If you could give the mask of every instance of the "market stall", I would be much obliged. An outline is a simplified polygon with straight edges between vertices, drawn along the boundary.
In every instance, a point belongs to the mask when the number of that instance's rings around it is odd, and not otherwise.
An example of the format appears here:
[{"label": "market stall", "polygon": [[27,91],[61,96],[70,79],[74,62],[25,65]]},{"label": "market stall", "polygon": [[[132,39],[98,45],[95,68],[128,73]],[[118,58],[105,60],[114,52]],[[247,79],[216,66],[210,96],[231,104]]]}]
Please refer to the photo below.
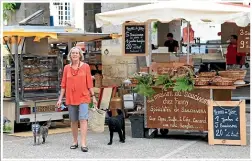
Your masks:
[{"label": "market stall", "polygon": [[51,43],[65,43],[81,41],[89,41],[101,39],[110,39],[113,37],[109,34],[85,33],[79,29],[63,27],[39,26],[5,26],[3,29],[4,50],[9,52],[4,55],[4,94],[3,113],[11,122],[11,132],[14,132],[14,124],[40,122],[46,121],[50,119],[53,121],[68,118],[68,110],[63,104],[61,109],[54,107],[58,98],[63,68],[63,56],[59,49],[51,48],[49,47]]},{"label": "market stall", "polygon": [[[168,134],[169,129],[196,131],[202,131],[200,132],[208,131],[208,110],[209,100],[220,101],[231,101],[232,90],[245,85],[234,85],[234,81],[240,81],[244,79],[246,71],[220,71],[217,76],[217,72],[205,72],[201,73],[195,77],[194,73],[186,66],[178,66],[180,67],[166,68],[167,73],[163,72],[159,74],[147,74],[137,75],[131,78],[131,85],[138,94],[145,96],[145,107],[144,116],[145,128],[150,129],[160,129],[160,133],[164,135]],[[154,137],[154,134],[148,134],[147,129],[145,136]],[[162,71],[164,71],[164,67],[162,67]]]},{"label": "market stall", "polygon": [[[96,15],[97,28],[104,25],[123,25],[122,48],[124,55],[129,56],[149,56],[147,66],[144,72],[131,77],[130,81],[134,91],[145,98],[144,103],[144,117],[145,137],[154,137],[158,128],[162,134],[166,135],[170,129],[213,132],[215,136],[220,129],[216,130],[210,129],[209,114],[213,112],[208,110],[217,108],[209,108],[209,101],[231,101],[231,94],[233,90],[241,86],[246,86],[244,79],[246,71],[240,69],[236,69],[220,71],[195,73],[193,64],[190,60],[190,54],[188,49],[187,52],[186,61],[178,59],[177,61],[170,61],[164,62],[164,58],[161,63],[153,59],[150,37],[151,33],[148,28],[151,21],[169,22],[173,20],[179,20],[182,18],[188,21],[188,31],[189,29],[189,24],[195,24],[208,23],[221,24],[225,22],[233,22],[242,27],[249,25],[250,19],[249,17],[250,11],[249,7],[236,6],[225,3],[207,2],[184,2],[171,1],[167,2],[161,2],[113,11],[97,14]],[[234,129],[238,129],[244,132],[244,127],[235,125],[228,129],[233,134]],[[239,118],[244,117],[246,107],[237,105],[241,112]],[[227,114],[221,118],[231,122]],[[221,112],[226,113],[224,105]],[[168,53],[170,54],[179,55],[179,53]],[[244,125],[244,118],[240,123]],[[221,131],[226,130],[225,125]],[[239,131],[235,135],[240,135]],[[191,45],[188,43],[187,48]]]}]

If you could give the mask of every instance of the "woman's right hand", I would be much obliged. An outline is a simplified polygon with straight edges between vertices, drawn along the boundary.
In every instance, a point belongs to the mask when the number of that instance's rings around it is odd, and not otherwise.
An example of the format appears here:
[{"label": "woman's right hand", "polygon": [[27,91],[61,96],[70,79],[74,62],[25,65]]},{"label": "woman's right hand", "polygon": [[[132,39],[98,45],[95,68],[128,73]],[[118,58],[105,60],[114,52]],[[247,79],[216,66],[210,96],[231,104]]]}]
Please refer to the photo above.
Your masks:
[{"label": "woman's right hand", "polygon": [[60,99],[56,102],[58,103],[56,104],[58,108],[60,108],[62,101]]}]

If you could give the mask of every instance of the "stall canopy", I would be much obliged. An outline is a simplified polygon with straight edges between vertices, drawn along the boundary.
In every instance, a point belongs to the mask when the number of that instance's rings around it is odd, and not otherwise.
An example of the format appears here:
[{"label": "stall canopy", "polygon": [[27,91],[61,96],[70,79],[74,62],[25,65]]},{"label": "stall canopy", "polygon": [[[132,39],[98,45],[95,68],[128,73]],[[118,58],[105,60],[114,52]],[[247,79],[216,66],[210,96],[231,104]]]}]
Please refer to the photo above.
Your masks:
[{"label": "stall canopy", "polygon": [[160,2],[128,8],[100,13],[95,15],[96,21],[96,25],[98,28],[104,25],[118,25],[122,24],[127,21],[140,22],[145,22],[149,20],[164,22],[169,22],[173,20],[180,19],[184,19],[192,23],[205,23],[205,22],[217,24],[221,24],[225,22],[233,22],[242,27],[247,26],[250,22],[250,6],[231,5],[228,3],[206,2],[192,1],[188,1],[174,1]]},{"label": "stall canopy", "polygon": [[100,40],[117,38],[119,36],[116,34],[96,33],[87,33],[82,30],[76,28],[68,27],[64,27],[44,26],[4,26],[3,29],[3,36],[6,37],[11,37],[15,36],[22,37],[35,37],[34,41],[38,41],[43,38],[48,37],[50,43],[57,42],[80,41],[84,42]]}]

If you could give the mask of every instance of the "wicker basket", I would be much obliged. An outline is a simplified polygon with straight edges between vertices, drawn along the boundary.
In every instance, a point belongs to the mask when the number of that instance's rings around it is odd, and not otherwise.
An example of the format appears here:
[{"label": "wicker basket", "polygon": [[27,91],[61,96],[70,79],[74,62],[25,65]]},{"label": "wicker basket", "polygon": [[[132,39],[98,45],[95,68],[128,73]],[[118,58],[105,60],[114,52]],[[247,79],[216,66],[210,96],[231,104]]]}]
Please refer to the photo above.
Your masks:
[{"label": "wicker basket", "polygon": [[194,71],[194,66],[186,64],[184,66],[188,68],[193,71]]},{"label": "wicker basket", "polygon": [[212,84],[218,86],[232,86],[234,84],[234,80],[230,78],[222,77],[218,76],[220,77],[216,77],[212,79]]},{"label": "wicker basket", "polygon": [[221,77],[232,78],[230,79],[237,80],[244,80],[245,77],[247,72],[246,70],[228,70],[226,71],[220,71],[218,72]]},{"label": "wicker basket", "polygon": [[189,74],[193,74],[194,73],[192,68],[189,66],[183,66],[179,67],[174,70],[175,74],[174,77],[181,77],[185,76]]},{"label": "wicker basket", "polygon": [[216,76],[216,72],[202,72],[198,74],[200,75],[198,76],[202,77],[206,77],[211,78],[215,76]]},{"label": "wicker basket", "polygon": [[140,73],[141,72],[149,73],[149,67],[141,67],[140,69]]},{"label": "wicker basket", "polygon": [[160,75],[164,75],[165,74],[170,76],[170,77],[174,76],[175,70],[174,68],[158,67],[160,68],[157,68],[157,74]]},{"label": "wicker basket", "polygon": [[205,86],[209,85],[210,81],[210,79],[209,78],[199,77],[198,78],[194,78],[194,85],[197,86]]},{"label": "wicker basket", "polygon": [[135,78],[130,78],[131,83],[134,84],[138,84],[138,80]]}]

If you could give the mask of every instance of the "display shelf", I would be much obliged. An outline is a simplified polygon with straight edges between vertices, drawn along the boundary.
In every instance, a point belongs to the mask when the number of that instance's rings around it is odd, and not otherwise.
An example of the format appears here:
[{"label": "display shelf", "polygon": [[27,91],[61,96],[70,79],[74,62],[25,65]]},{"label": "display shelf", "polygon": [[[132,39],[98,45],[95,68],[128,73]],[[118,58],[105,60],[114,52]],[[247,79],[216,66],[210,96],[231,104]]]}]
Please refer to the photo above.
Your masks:
[{"label": "display shelf", "polygon": [[[23,54],[19,56],[19,79],[18,78],[19,86],[19,91],[20,99],[24,99],[33,97],[35,98],[39,96],[44,95],[48,93],[53,95],[56,97],[58,96],[58,92],[60,88],[60,84],[63,66],[62,57],[60,54],[59,56],[53,55],[41,55]],[[6,79],[8,79],[10,83],[8,91],[10,91],[7,97],[15,97],[16,93],[15,92],[15,66],[13,60],[6,57],[5,62],[5,71]]]},{"label": "display shelf", "polygon": [[50,55],[46,56],[23,56],[22,59],[21,64],[22,68],[21,72],[23,73],[21,78],[22,80],[22,89],[23,97],[30,97],[30,95],[31,91],[35,97],[44,93],[58,93],[59,89],[59,83],[61,78],[61,74],[62,73],[58,72],[62,70],[62,61],[60,61],[59,57],[54,55]]}]

